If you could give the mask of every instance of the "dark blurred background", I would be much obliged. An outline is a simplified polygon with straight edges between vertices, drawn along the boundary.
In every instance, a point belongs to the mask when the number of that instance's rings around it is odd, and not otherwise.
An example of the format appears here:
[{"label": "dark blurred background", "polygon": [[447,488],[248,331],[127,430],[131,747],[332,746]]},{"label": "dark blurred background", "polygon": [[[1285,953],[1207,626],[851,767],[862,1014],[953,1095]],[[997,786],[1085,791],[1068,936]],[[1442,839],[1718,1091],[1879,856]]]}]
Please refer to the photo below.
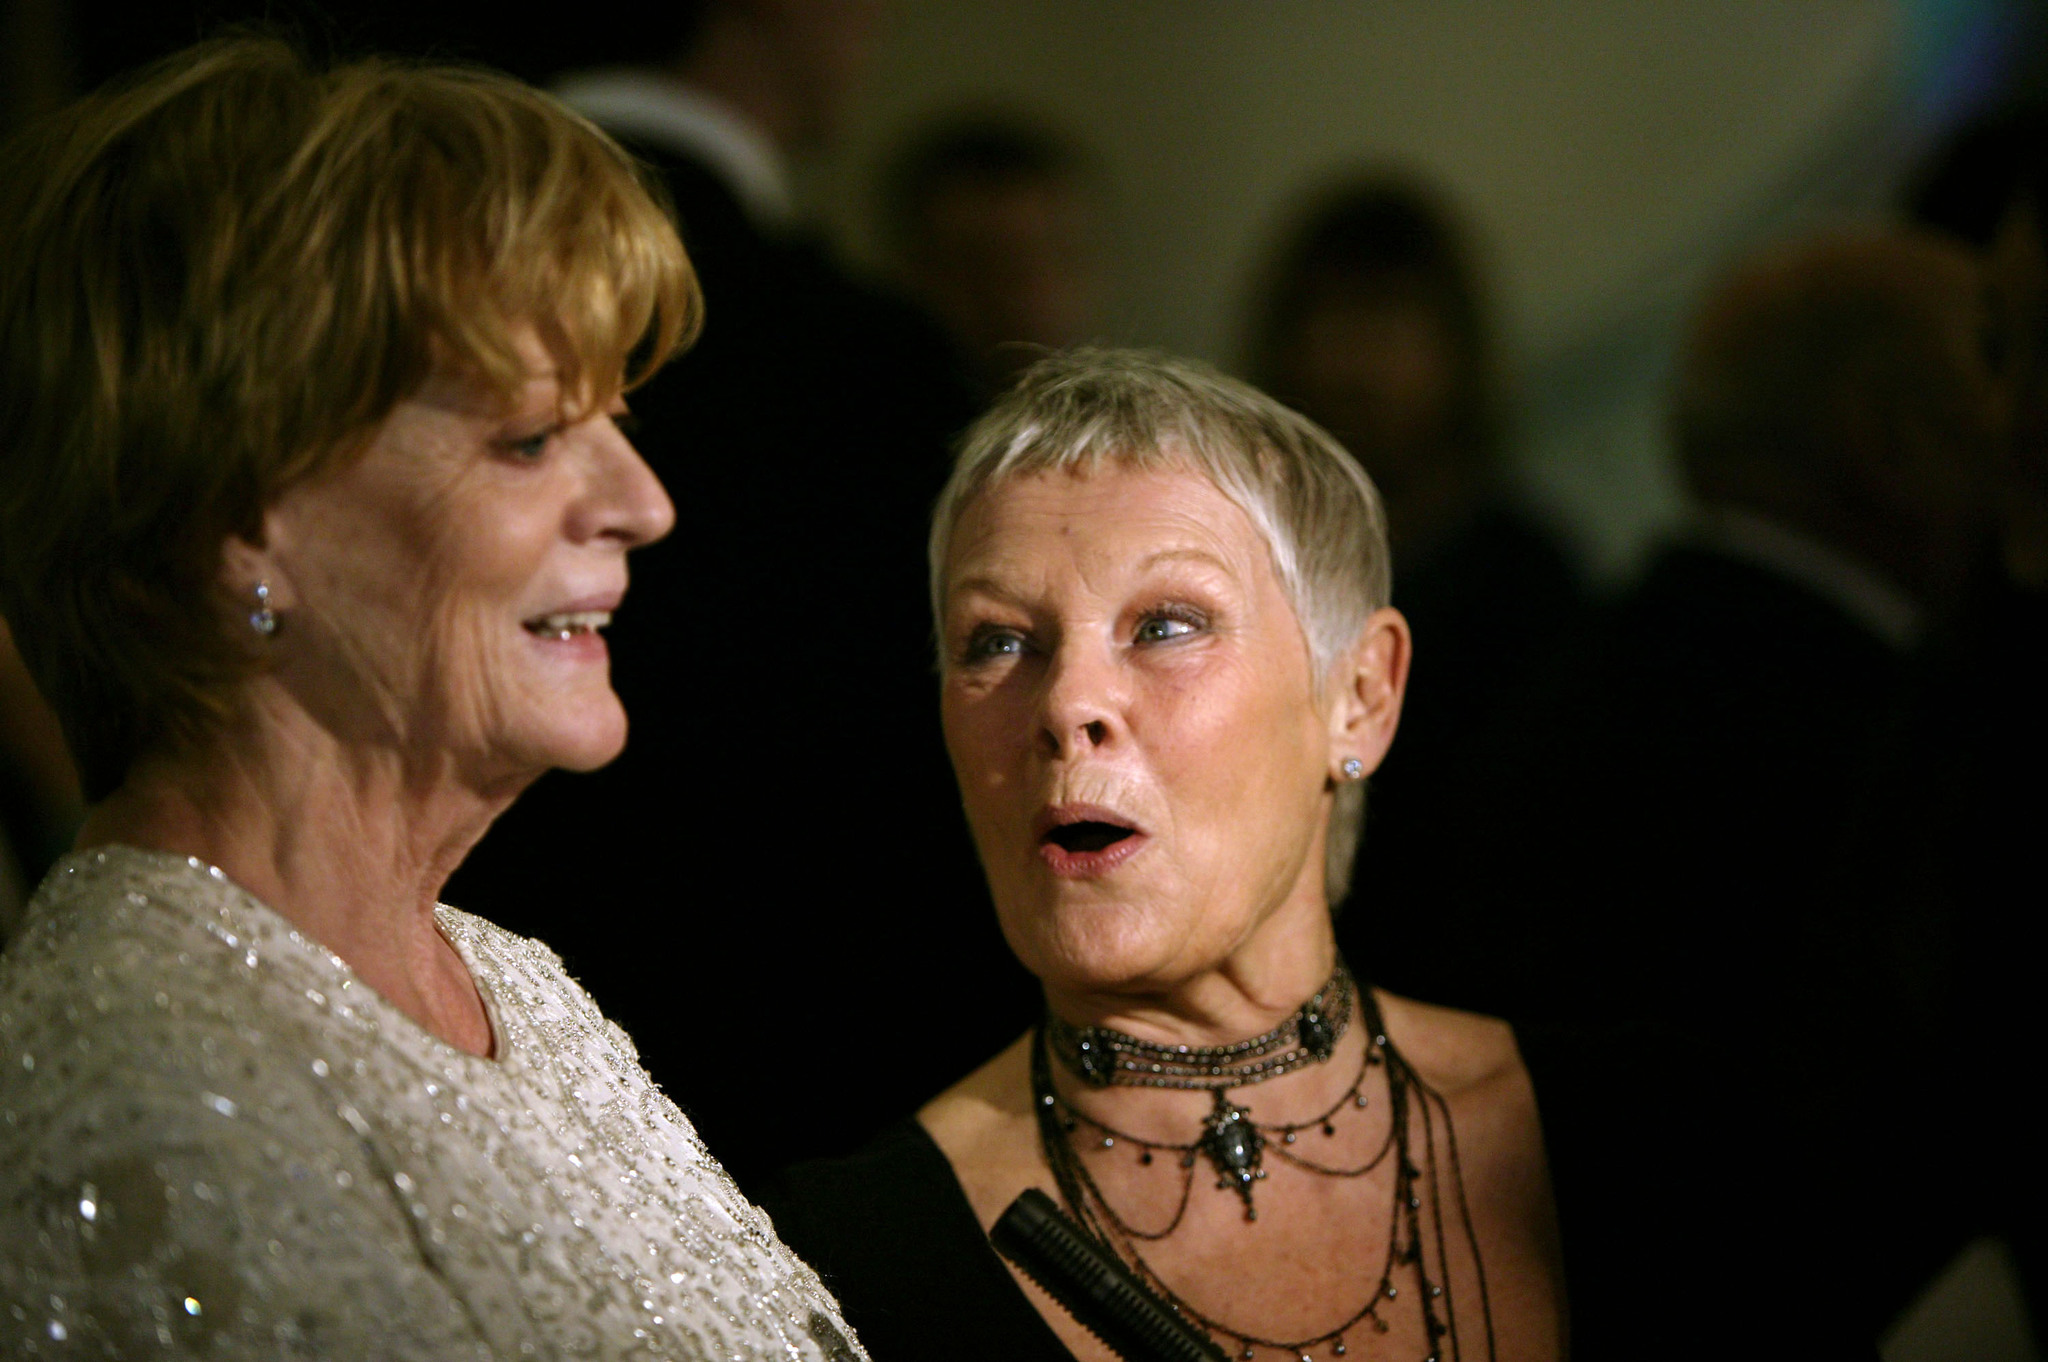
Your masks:
[{"label": "dark blurred background", "polygon": [[[1360,873],[1339,928],[1354,965],[1403,991],[1516,1019],[1533,1060],[1552,1044],[1580,1058],[1539,1074],[1571,1239],[1580,1187],[1632,1175],[1697,1183],[1666,1219],[1769,1191],[1750,1132],[1768,1129],[1798,1207],[1748,1224],[1782,1240],[1816,1310],[1860,1310],[1890,1362],[2039,1357],[2025,1302],[2043,1307],[2043,1196],[2023,1113],[2044,1034],[2036,1013],[2048,546],[2048,279],[2043,14],[2019,0],[1605,0],[1367,5],[1351,0],[697,0],[515,16],[498,4],[8,0],[0,15],[0,131],[227,23],[259,22],[325,57],[384,51],[487,63],[570,91],[662,174],[711,299],[706,341],[636,403],[683,517],[671,542],[642,556],[615,638],[636,744],[599,778],[544,780],[485,843],[449,898],[555,944],[746,1183],[790,1158],[843,1151],[989,1054],[1032,1018],[1031,993],[996,938],[950,795],[930,706],[918,528],[956,431],[1033,354],[1091,338],[1194,353],[1254,378],[1337,432],[1388,495],[1400,603],[1420,641],[1410,712],[1374,795]],[[0,637],[0,939],[80,814],[59,742]],[[1772,244],[1910,224],[1918,243],[1803,257],[1729,285],[1730,270]],[[1588,1170],[1573,1111],[1652,1092],[1614,1165]],[[620,69],[690,86],[751,131],[734,138],[642,100]],[[1663,1121],[1700,1128],[1667,1141],[1697,1166],[1629,1160]],[[1727,448],[1776,450],[1801,475],[1763,478]],[[1699,1060],[1676,1084],[1629,1065],[1642,1053]],[[1954,331],[1982,340],[1948,372],[1939,341]],[[1745,1250],[1712,1235],[1695,1256],[1725,1265]],[[856,658],[820,680],[792,657]],[[1734,1116],[1693,1119],[1702,1086]]]},{"label": "dark blurred background", "polygon": [[[1723,0],[1702,4],[1592,0],[1559,8],[1473,0],[1418,7],[1296,0],[1278,10],[1217,0],[1137,0],[1106,11],[1087,0],[867,0],[876,18],[836,131],[795,166],[807,216],[856,263],[882,274],[891,264],[890,172],[913,142],[966,113],[1008,116],[1073,150],[1089,205],[1100,297],[1088,334],[1242,363],[1258,280],[1294,215],[1335,177],[1362,166],[1411,169],[1439,188],[1467,224],[1488,282],[1502,368],[1516,395],[1513,472],[1597,576],[1623,573],[1683,500],[1662,437],[1662,382],[1678,324],[1707,278],[1744,247],[1841,214],[1888,214],[1902,186],[1946,131],[2039,77],[2033,6],[2008,0]],[[340,50],[394,48],[487,60],[534,79],[618,58],[617,32],[650,54],[688,29],[700,3],[610,6],[528,19],[486,3],[331,4],[286,0],[145,4],[122,0],[7,0],[0,93],[9,122],[228,20],[259,15]]]}]

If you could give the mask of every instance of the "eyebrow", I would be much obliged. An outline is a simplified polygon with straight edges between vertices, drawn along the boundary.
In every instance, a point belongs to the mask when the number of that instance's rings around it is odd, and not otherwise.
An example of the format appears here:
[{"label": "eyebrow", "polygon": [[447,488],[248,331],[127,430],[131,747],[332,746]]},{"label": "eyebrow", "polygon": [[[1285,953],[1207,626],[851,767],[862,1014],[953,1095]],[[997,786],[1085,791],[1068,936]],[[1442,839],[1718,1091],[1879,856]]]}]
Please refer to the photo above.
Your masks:
[{"label": "eyebrow", "polygon": [[[1138,565],[1138,571],[1146,571],[1162,563],[1187,562],[1214,568],[1228,575],[1234,575],[1231,566],[1218,556],[1200,548],[1165,548],[1146,556]],[[1014,600],[1017,594],[997,579],[986,574],[978,574],[950,583],[947,588],[948,597],[977,591],[1003,600]]]},{"label": "eyebrow", "polygon": [[1213,567],[1229,575],[1235,575],[1231,565],[1213,553],[1199,548],[1187,547],[1160,550],[1146,557],[1139,565],[1140,571],[1149,569],[1163,562],[1187,562]]},{"label": "eyebrow", "polygon": [[946,588],[946,598],[950,599],[971,592],[977,592],[1007,601],[1016,599],[1016,593],[1008,589],[995,579],[986,575],[977,575],[949,583]]}]

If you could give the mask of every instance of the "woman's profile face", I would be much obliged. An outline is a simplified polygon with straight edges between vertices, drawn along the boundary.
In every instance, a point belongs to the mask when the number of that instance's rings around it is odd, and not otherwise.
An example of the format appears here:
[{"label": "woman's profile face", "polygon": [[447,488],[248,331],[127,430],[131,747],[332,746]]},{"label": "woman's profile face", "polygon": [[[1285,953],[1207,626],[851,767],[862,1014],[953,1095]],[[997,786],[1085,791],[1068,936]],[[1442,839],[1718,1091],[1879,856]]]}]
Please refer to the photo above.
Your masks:
[{"label": "woman's profile face", "polygon": [[324,726],[354,745],[395,748],[410,761],[448,766],[476,786],[530,776],[550,767],[590,769],[614,757],[625,741],[626,715],[611,688],[603,626],[626,592],[626,551],[666,534],[674,511],[653,474],[604,410],[568,420],[547,352],[529,335],[523,345],[531,377],[511,401],[461,378],[440,374],[391,412],[365,454],[336,474],[291,490],[265,515],[265,549],[284,626],[275,638],[279,679]]},{"label": "woman's profile face", "polygon": [[980,496],[960,519],[947,570],[942,707],[946,739],[1006,937],[1023,962],[1052,989],[1092,990],[1167,984],[1216,965],[1288,908],[1322,914],[1331,725],[1316,698],[1308,646],[1263,537],[1244,513],[1197,472],[1112,470],[1085,477],[1057,473],[1002,482]]}]

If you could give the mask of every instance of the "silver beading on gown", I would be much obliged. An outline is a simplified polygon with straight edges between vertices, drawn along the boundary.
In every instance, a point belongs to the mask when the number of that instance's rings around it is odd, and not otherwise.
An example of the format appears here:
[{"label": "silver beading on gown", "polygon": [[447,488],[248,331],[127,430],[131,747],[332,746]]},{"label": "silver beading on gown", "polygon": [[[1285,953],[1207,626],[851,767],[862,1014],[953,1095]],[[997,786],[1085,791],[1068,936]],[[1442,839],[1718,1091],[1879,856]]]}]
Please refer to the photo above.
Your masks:
[{"label": "silver beading on gown", "polygon": [[11,1357],[778,1359],[841,1362],[865,1358],[816,1275],[783,1246],[640,1066],[631,1042],[570,979],[549,949],[444,906],[439,927],[468,964],[493,1022],[497,1057],[475,1058],[437,1040],[356,979],[347,965],[201,861],[112,847],[68,858],[45,881],[0,966],[0,1355]]}]

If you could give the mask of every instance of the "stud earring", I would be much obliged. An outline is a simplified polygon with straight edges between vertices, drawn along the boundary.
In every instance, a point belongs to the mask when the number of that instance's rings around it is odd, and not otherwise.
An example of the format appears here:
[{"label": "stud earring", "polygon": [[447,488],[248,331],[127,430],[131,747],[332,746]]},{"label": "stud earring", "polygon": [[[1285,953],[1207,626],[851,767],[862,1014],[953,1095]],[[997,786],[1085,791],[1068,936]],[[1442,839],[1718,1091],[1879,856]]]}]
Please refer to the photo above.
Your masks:
[{"label": "stud earring", "polygon": [[1341,764],[1341,769],[1345,778],[1353,781],[1362,779],[1365,773],[1364,764],[1360,758],[1354,756],[1345,758]]},{"label": "stud earring", "polygon": [[260,637],[268,638],[276,633],[279,622],[277,616],[270,604],[271,589],[266,581],[259,581],[254,588],[256,607],[249,617],[249,625]]}]

